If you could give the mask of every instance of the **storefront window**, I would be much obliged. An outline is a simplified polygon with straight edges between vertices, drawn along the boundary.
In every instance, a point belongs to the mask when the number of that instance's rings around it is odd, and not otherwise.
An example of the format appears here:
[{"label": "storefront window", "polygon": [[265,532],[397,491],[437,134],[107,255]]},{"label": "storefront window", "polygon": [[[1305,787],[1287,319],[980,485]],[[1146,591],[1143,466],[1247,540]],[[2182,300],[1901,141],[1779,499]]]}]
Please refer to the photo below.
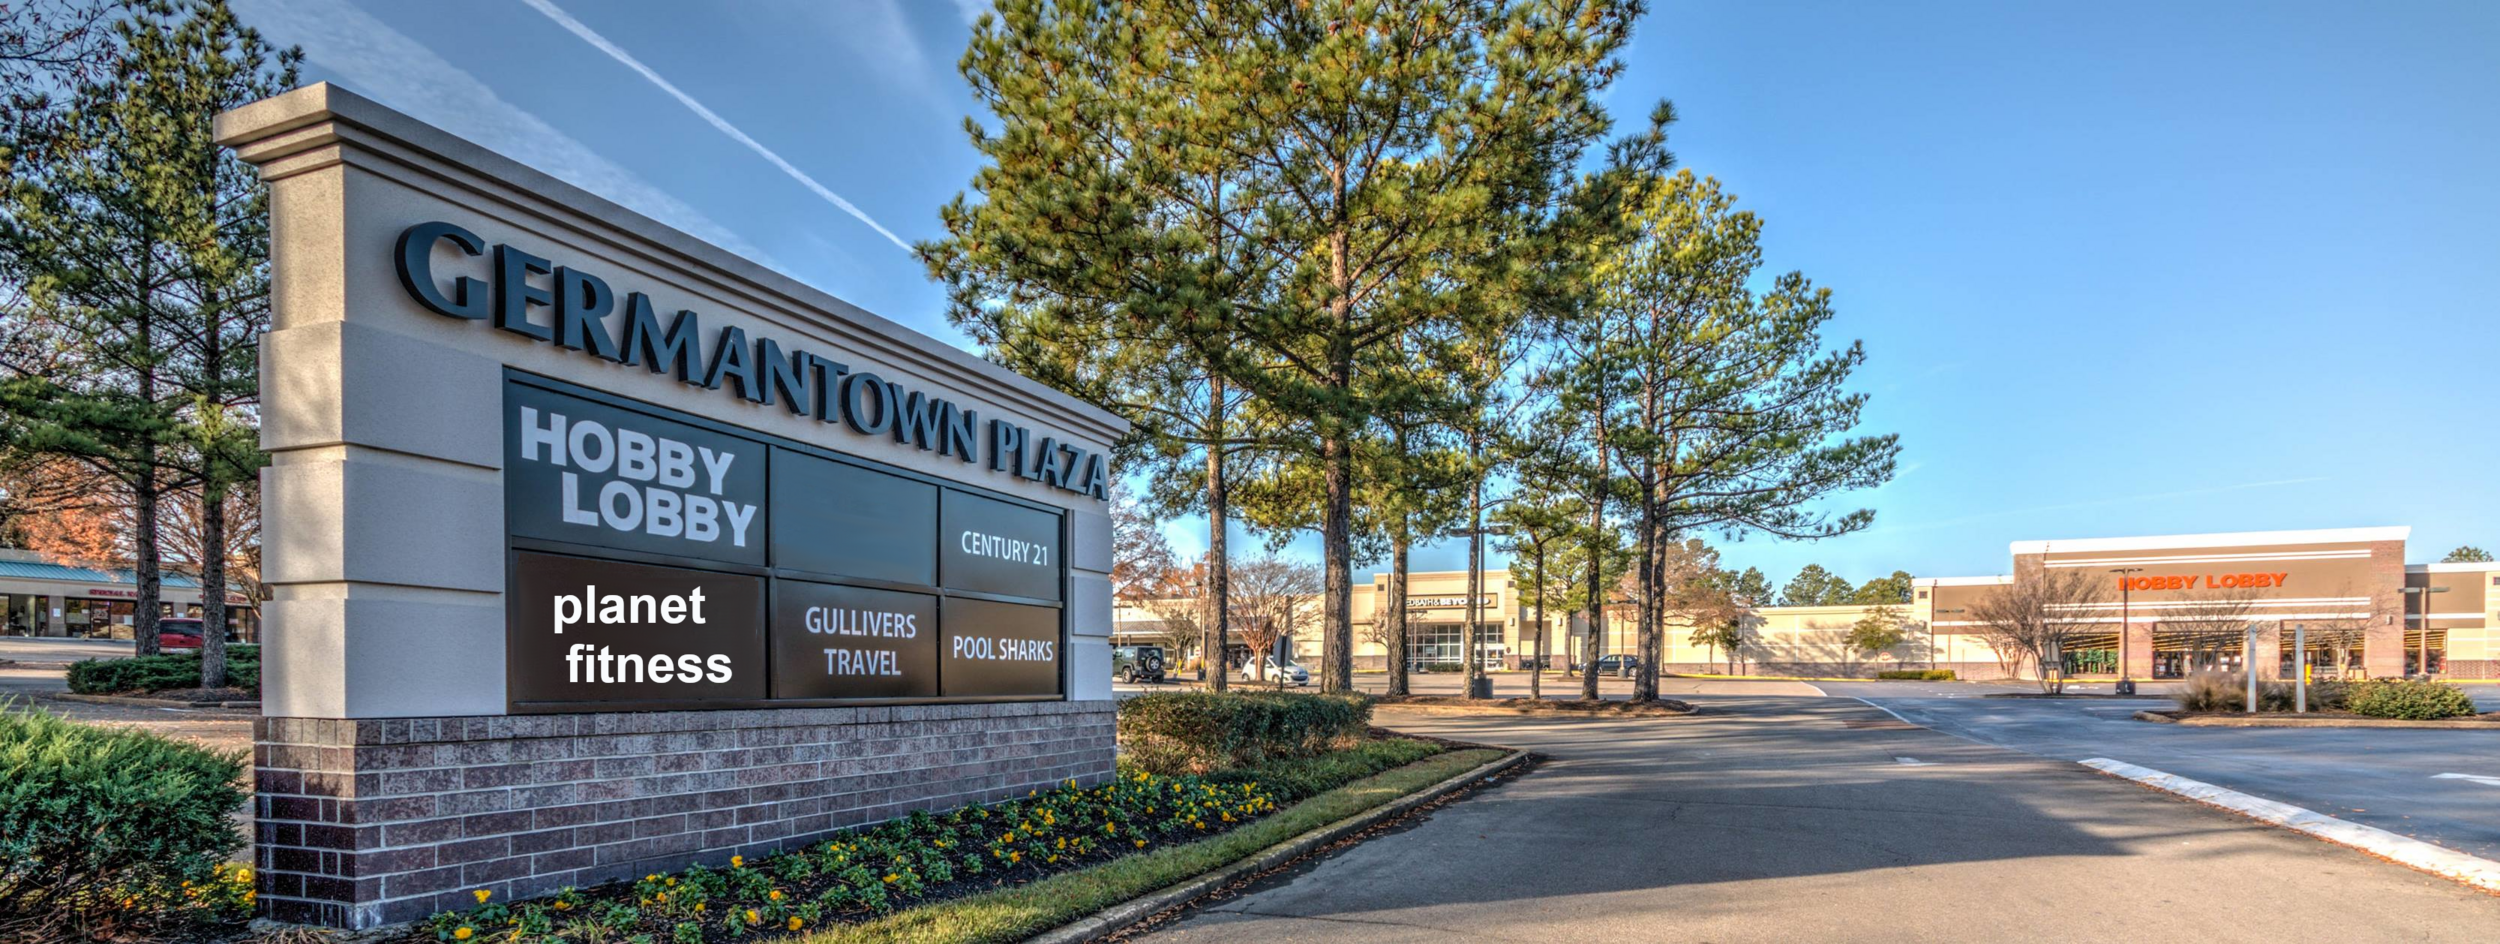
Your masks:
[{"label": "storefront window", "polygon": [[0,633],[12,636],[30,636],[41,635],[48,615],[51,598],[28,594],[0,595]]},{"label": "storefront window", "polygon": [[[1408,651],[1410,668],[1422,671],[1461,671],[1465,661],[1465,642],[1464,623],[1418,623],[1409,628]],[[1490,622],[1479,624],[1483,642],[1489,651],[1494,651],[1503,641],[1503,624]]]}]

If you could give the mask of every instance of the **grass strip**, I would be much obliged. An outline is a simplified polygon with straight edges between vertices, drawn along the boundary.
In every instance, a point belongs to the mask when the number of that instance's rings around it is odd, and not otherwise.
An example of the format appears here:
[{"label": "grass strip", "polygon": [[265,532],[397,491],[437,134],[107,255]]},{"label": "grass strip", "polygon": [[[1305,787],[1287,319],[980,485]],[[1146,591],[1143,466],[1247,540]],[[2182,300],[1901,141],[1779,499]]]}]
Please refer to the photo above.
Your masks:
[{"label": "grass strip", "polygon": [[909,944],[981,944],[1019,940],[1240,860],[1293,837],[1378,807],[1503,756],[1499,750],[1469,749],[1446,752],[1339,787],[1236,830],[1198,842],[1164,848],[1018,886],[904,910],[863,923],[829,927],[789,938],[804,944],[851,944],[855,942],[905,942]]}]

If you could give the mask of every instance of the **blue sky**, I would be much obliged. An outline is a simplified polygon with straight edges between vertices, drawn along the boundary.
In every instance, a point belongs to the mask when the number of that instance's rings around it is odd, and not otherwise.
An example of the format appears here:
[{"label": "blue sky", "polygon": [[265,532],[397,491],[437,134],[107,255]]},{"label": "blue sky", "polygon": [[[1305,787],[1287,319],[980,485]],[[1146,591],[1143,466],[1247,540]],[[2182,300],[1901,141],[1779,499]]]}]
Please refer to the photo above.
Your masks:
[{"label": "blue sky", "polygon": [[[1866,341],[1867,429],[1902,434],[1902,472],[1890,485],[1848,499],[1879,512],[1871,531],[1819,544],[1721,540],[1728,562],[1784,578],[1810,561],[1857,580],[1900,568],[1925,576],[1997,573],[2012,539],[2411,524],[2415,561],[2465,542],[2500,547],[2500,401],[2488,384],[2500,337],[2488,284],[2500,267],[2500,3],[1969,3],[1659,3],[1642,24],[1610,104],[1627,119],[1670,97],[1683,117],[1671,141],[1684,166],[1719,178],[1765,221],[1769,266],[1802,271],[1836,293],[1835,336]],[[960,129],[973,105],[954,67],[980,0],[749,0],[735,4],[490,0],[404,4],[342,0],[233,0],[273,40],[305,47],[309,79],[331,79],[943,339],[961,344],[921,267],[897,244],[941,235],[935,212],[979,166]],[[567,17],[714,114],[710,120],[558,19]],[[1462,547],[1419,554],[1417,567],[1462,567]],[[1173,526],[1183,550],[1204,547],[1202,521]]]}]

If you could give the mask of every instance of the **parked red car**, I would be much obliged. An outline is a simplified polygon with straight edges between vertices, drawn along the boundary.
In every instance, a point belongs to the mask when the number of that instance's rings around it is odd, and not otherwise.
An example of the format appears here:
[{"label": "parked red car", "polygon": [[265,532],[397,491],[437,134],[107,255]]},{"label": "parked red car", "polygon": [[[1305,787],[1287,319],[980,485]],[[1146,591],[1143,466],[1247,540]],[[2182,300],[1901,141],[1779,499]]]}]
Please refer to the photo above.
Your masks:
[{"label": "parked red car", "polygon": [[196,650],[204,645],[202,620],[198,618],[168,618],[159,621],[159,647],[164,650]]}]

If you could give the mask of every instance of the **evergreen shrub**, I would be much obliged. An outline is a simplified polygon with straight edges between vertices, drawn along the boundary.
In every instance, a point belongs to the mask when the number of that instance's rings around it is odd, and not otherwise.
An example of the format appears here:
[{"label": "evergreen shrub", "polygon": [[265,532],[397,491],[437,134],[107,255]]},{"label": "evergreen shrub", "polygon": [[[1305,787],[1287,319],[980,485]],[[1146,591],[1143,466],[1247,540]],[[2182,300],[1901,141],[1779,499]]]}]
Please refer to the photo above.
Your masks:
[{"label": "evergreen shrub", "polygon": [[1161,775],[1185,775],[1254,767],[1275,759],[1312,756],[1358,743],[1367,735],[1372,705],[1362,696],[1261,692],[1182,691],[1147,694],[1121,701],[1118,710],[1118,740],[1124,759],[1142,770]]}]

